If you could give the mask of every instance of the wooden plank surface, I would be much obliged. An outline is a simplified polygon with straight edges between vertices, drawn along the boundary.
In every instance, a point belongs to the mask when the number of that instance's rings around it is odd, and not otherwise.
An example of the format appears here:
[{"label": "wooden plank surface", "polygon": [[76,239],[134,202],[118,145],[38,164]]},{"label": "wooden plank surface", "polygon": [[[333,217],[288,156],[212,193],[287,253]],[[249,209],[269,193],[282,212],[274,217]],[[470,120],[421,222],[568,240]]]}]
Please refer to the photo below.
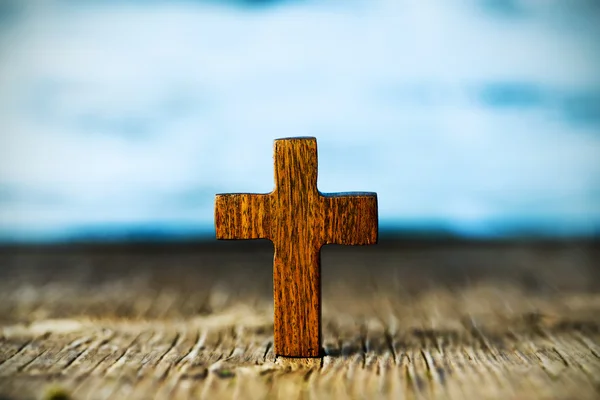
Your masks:
[{"label": "wooden plank surface", "polygon": [[212,246],[81,247],[0,249],[0,399],[35,399],[66,394],[72,398],[114,399],[181,398],[432,398],[595,399],[600,395],[600,252],[596,243],[481,245],[466,244],[408,245],[397,242],[364,248],[323,248],[323,343],[326,355],[315,360],[276,358],[273,352],[272,246],[260,242],[249,245],[234,243]]}]

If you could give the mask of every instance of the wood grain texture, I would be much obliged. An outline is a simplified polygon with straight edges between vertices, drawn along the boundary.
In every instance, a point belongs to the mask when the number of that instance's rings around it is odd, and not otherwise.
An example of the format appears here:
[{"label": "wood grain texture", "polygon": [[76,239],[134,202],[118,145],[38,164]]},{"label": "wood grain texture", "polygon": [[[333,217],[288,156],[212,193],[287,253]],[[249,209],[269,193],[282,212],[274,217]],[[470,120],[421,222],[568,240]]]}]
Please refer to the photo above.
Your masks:
[{"label": "wood grain texture", "polygon": [[273,269],[274,301],[274,345],[276,354],[289,357],[318,357],[321,353],[321,280],[320,251],[323,244],[367,245],[376,243],[378,235],[377,198],[375,193],[360,192],[354,193],[322,194],[317,190],[317,143],[315,138],[288,138],[274,140],[275,188],[270,194],[220,194],[216,196],[215,207],[216,235],[218,239],[268,239],[273,242],[275,250]]},{"label": "wood grain texture", "polygon": [[110,400],[161,399],[445,399],[583,399],[598,400],[600,390],[600,246],[554,244],[542,247],[524,245],[410,246],[382,241],[378,246],[351,248],[332,246],[323,250],[323,357],[307,359],[277,357],[273,350],[271,271],[265,267],[273,257],[269,243],[214,242],[209,249],[200,243],[117,250],[109,246],[93,250],[29,251],[21,249],[10,254],[0,252],[0,400],[51,399],[50,393],[66,393],[62,398]]}]

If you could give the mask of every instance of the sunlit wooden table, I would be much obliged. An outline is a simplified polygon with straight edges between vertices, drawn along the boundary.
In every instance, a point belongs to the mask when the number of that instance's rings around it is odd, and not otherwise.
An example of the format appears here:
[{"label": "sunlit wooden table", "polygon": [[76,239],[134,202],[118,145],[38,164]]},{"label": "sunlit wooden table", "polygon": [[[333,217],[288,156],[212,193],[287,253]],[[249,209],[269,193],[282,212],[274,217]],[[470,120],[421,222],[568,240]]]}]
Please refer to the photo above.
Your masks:
[{"label": "sunlit wooden table", "polygon": [[281,359],[272,352],[272,247],[266,242],[200,243],[161,245],[80,245],[49,247],[5,247],[0,250],[0,399],[71,398],[75,399],[224,398],[399,398],[600,399],[600,247],[597,242],[531,243],[478,243],[384,240],[380,245],[362,248],[326,247],[322,253],[324,357],[314,359]]}]

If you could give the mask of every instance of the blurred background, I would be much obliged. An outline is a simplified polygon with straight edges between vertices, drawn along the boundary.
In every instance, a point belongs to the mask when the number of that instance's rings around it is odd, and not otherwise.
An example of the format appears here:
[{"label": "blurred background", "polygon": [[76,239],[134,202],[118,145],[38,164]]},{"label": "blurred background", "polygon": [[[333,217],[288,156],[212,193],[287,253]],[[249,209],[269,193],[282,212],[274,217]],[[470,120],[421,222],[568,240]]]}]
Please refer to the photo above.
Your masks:
[{"label": "blurred background", "polygon": [[[537,322],[551,320],[552,336],[567,332],[578,344],[582,333],[600,331],[600,0],[0,0],[0,337],[5,326],[44,326],[46,320],[89,321],[102,333],[110,320],[120,323],[124,332],[152,333],[148,325],[136,325],[133,321],[178,321],[193,336],[195,318],[219,318],[232,311],[262,317],[264,334],[270,338],[273,310],[273,245],[267,241],[216,241],[213,221],[215,193],[241,192],[266,193],[273,189],[273,139],[294,136],[317,137],[319,162],[318,188],[323,192],[364,191],[378,192],[381,241],[375,246],[325,246],[321,253],[324,333],[330,338],[338,323],[348,323],[348,337],[365,331],[376,316],[404,343],[407,336],[422,344],[439,334],[453,347],[462,333],[486,331],[507,335],[517,332],[548,342]],[[584,351],[597,366],[598,357],[584,349],[567,357],[572,368],[596,376],[580,364]],[[45,379],[30,361],[22,366],[12,363],[15,380],[33,370],[35,382]],[[47,366],[57,351],[37,345],[39,330],[33,343]],[[567,379],[561,354],[552,364]],[[597,382],[572,380],[574,385],[597,389]],[[550,394],[554,393],[546,375],[539,381]],[[483,336],[471,336],[478,349]],[[224,346],[224,359],[235,353]],[[128,379],[124,390],[135,387]]]},{"label": "blurred background", "polygon": [[0,242],[61,242],[74,240],[177,239],[214,237],[213,210],[215,192],[269,192],[273,189],[272,140],[289,136],[317,136],[319,149],[319,190],[324,191],[377,191],[382,231],[473,238],[540,237],[594,238],[600,231],[600,2],[594,0],[280,0],[196,0],[162,1],[0,0]]}]

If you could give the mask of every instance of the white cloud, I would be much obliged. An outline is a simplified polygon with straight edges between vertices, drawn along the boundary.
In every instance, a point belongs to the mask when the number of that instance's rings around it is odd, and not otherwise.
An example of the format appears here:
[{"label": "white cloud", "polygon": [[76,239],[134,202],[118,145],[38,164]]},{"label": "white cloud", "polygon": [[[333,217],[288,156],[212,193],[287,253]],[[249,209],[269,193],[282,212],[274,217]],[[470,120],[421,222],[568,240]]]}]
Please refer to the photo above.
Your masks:
[{"label": "white cloud", "polygon": [[600,140],[597,125],[575,127],[557,118],[545,105],[532,109],[498,110],[473,100],[471,92],[490,82],[525,82],[559,91],[600,87],[600,53],[584,31],[560,29],[537,2],[524,4],[534,10],[529,19],[514,21],[490,18],[476,12],[469,2],[407,1],[379,0],[344,7],[296,3],[255,12],[183,2],[146,5],[46,6],[29,10],[19,22],[0,36],[0,183],[41,189],[65,199],[65,206],[0,203],[0,223],[6,230],[37,229],[42,225],[61,228],[112,221],[127,223],[189,221],[208,224],[212,221],[212,201],[199,202],[198,206],[173,211],[160,200],[178,198],[194,187],[217,191],[268,191],[272,189],[272,138],[316,134],[320,151],[319,185],[323,191],[370,190],[379,192],[382,219],[442,219],[454,224],[526,214],[534,203],[536,212],[556,219],[578,213],[599,222],[598,197]]}]

